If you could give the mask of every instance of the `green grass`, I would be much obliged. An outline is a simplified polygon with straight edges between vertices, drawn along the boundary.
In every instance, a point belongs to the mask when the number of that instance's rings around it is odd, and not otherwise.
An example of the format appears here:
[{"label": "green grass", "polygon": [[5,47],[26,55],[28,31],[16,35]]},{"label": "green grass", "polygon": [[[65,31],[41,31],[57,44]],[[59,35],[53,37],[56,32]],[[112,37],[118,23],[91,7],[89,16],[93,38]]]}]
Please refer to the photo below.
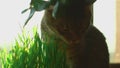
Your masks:
[{"label": "green grass", "polygon": [[33,32],[33,37],[29,37],[31,36],[26,32],[25,31],[20,35],[18,35],[18,39],[15,40],[15,44],[11,45],[13,46],[11,50],[7,53],[7,51],[5,50],[1,51],[0,54],[0,58],[2,58],[2,68],[68,68],[68,65],[66,63],[65,45],[63,45],[63,50],[60,50],[59,46],[57,46],[57,43],[53,42],[54,37],[51,37],[50,43],[48,44],[45,43],[47,42],[42,42],[37,31],[37,29],[34,29]]}]

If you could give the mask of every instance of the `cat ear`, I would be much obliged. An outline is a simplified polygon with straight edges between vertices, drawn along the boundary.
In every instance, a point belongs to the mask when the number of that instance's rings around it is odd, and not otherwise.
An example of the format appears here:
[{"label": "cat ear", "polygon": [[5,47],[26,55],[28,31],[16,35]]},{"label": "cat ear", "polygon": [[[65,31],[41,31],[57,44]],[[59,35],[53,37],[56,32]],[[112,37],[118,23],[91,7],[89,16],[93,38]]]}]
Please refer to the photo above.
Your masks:
[{"label": "cat ear", "polygon": [[55,5],[57,1],[58,0],[50,0],[50,4],[53,5]]},{"label": "cat ear", "polygon": [[96,0],[85,0],[86,5],[90,5],[94,3]]},{"label": "cat ear", "polygon": [[66,5],[64,5],[58,1],[57,1],[55,5],[53,10],[52,15],[54,18],[58,18],[61,17],[65,15],[65,8],[66,10],[65,6]]}]

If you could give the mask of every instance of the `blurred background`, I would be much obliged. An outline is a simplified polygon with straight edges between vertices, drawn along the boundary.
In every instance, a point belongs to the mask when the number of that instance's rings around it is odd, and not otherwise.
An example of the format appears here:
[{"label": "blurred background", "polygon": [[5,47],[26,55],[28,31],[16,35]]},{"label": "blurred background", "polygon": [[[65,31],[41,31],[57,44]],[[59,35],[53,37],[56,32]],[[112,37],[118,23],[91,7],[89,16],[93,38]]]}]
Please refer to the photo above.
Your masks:
[{"label": "blurred background", "polygon": [[[117,22],[120,22],[120,8],[117,7],[120,7],[120,0],[97,0],[94,4],[94,19],[93,21],[95,26],[105,35],[109,50],[110,53],[111,63],[120,63],[120,23]],[[30,0],[2,0],[2,2],[0,2],[0,11],[1,9],[0,14],[0,49],[5,48],[9,49],[8,50],[12,47],[10,45],[14,40],[17,36],[18,33],[21,33],[22,29],[22,27],[24,24],[24,23],[28,16],[29,12],[29,10],[27,13],[21,14],[21,12],[25,9],[29,7]],[[26,28],[29,30],[31,30],[34,25],[40,26],[40,22],[42,18],[44,10],[43,12],[36,12],[34,16],[30,21],[30,22],[27,26]]]}]

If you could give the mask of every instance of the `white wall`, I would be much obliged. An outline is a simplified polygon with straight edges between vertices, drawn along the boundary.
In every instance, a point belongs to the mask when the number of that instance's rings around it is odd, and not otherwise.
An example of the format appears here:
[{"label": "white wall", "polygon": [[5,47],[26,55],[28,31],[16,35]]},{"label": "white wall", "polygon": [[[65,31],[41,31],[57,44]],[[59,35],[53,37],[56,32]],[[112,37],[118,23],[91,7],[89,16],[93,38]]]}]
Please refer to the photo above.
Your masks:
[{"label": "white wall", "polygon": [[[8,47],[8,44],[10,44],[10,42],[14,41],[14,39],[21,30],[20,26],[24,26],[23,25],[28,16],[29,12],[25,13],[26,14],[21,14],[21,12],[25,9],[29,7],[30,0],[2,0],[0,3],[0,48],[3,47]],[[41,18],[43,14],[41,13],[36,13],[35,15],[29,23],[27,28],[30,28],[34,25],[32,24],[36,24],[40,23]]]}]

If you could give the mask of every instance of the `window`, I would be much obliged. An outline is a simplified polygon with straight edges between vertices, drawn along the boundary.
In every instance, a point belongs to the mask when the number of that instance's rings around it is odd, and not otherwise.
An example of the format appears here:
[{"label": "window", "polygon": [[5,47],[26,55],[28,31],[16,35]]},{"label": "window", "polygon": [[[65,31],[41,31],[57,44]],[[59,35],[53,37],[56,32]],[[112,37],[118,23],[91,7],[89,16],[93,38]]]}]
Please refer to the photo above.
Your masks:
[{"label": "window", "polygon": [[[94,24],[100,31],[101,29],[101,32],[105,35],[109,50],[110,54],[111,61],[112,63],[117,62],[119,61],[115,61],[115,57],[116,47],[116,14],[115,16],[116,12],[115,13],[116,9],[116,1],[114,0],[97,0],[94,5]],[[120,60],[120,57],[119,58]]]}]

